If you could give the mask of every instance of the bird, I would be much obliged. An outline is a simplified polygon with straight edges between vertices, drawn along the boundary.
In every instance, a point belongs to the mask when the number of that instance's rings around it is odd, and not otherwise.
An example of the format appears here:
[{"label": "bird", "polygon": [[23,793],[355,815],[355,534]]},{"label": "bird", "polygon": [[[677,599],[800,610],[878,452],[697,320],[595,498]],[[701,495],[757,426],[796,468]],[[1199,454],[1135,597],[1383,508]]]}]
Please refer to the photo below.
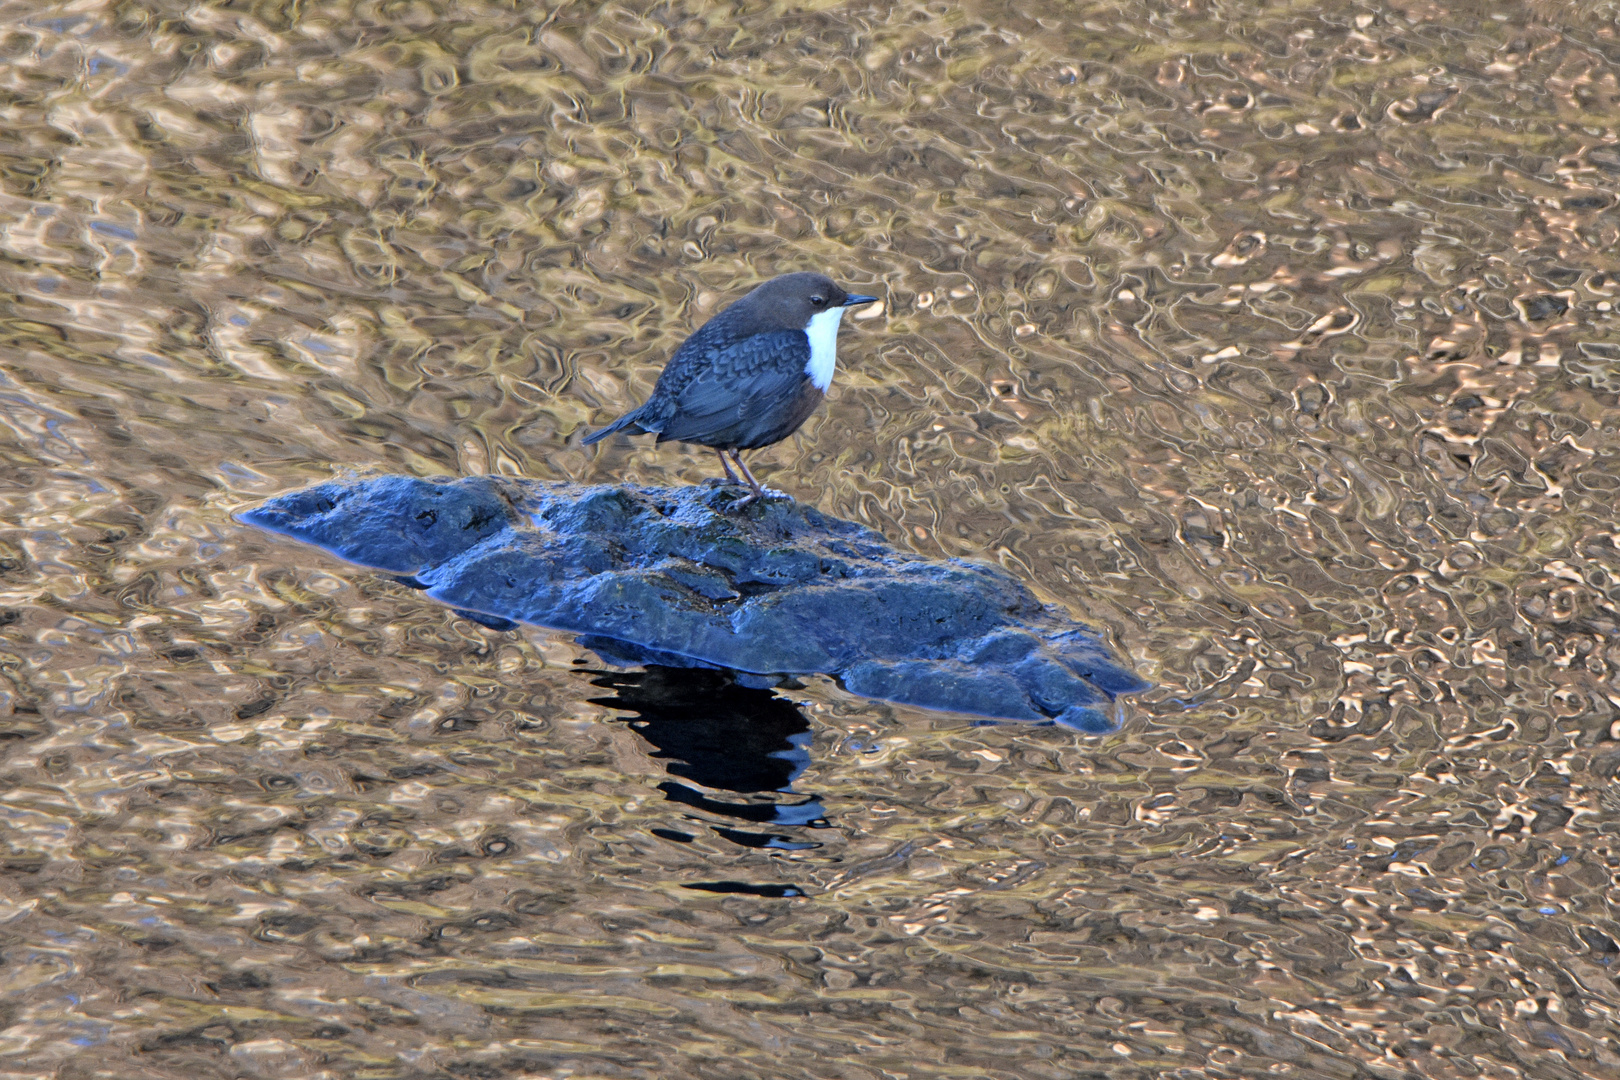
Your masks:
[{"label": "bird", "polygon": [[[651,394],[642,405],[581,439],[586,446],[614,434],[656,434],[658,444],[672,440],[714,448],[731,484],[745,482],[752,492],[731,507],[737,509],[767,495],[741,458],[741,452],[775,444],[792,434],[817,408],[831,384],[836,364],[836,336],[844,310],[878,301],[875,296],[848,293],[824,273],[796,272],[771,278],[711,318],[679,346],[662,371]],[[732,461],[742,473],[741,482],[731,467]]]}]

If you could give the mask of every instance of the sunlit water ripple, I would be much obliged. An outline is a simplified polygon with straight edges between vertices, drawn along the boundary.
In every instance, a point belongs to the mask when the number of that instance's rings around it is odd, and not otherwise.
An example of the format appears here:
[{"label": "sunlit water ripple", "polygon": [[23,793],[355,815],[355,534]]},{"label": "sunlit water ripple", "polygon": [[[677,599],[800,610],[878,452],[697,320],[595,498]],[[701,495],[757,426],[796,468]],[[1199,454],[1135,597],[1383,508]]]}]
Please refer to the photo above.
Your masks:
[{"label": "sunlit water ripple", "polygon": [[[1614,3],[1274,2],[534,5],[526,3],[0,2],[0,1076],[487,1078],[1611,1077],[1619,1073],[1615,818],[1620,809],[1619,436],[1620,49]],[[395,583],[237,525],[233,510],[345,470],[689,483],[713,472],[712,454],[643,440],[580,450],[579,431],[642,399],[680,337],[762,276],[813,267],[886,300],[849,319],[831,403],[794,438],[757,456],[763,480],[928,554],[990,558],[1105,631],[1154,687],[1108,739],[882,706],[818,679],[774,692],[707,677],[612,672],[562,634],[484,630]]]}]

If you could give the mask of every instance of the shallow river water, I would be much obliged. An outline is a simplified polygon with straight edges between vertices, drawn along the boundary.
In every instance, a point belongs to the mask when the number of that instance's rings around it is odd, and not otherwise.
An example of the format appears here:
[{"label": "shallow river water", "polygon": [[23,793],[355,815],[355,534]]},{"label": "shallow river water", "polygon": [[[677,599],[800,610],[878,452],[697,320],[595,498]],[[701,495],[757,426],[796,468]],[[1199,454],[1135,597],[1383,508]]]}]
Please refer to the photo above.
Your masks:
[{"label": "shallow river water", "polygon": [[[1575,1078],[1619,1075],[1620,659],[1620,39],[1615,2],[854,2],[0,1],[0,1078],[434,1078]],[[487,631],[387,579],[238,524],[231,514],[272,494],[353,470],[691,483],[715,472],[708,452],[640,440],[580,449],[580,433],[641,399],[680,338],[763,276],[814,268],[885,300],[847,320],[832,400],[797,436],[754,457],[764,481],[923,552],[994,560],[1104,632],[1153,687],[1108,738],[881,705],[818,678],[771,692],[689,672],[613,670],[562,633]]]}]

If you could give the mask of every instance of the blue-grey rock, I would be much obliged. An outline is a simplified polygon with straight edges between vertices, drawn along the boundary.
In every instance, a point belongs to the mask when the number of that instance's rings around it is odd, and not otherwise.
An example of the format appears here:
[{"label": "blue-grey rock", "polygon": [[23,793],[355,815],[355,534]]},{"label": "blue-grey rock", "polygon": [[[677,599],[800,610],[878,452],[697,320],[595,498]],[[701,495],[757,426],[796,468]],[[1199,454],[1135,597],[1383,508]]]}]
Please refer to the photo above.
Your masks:
[{"label": "blue-grey rock", "polygon": [[937,560],[897,550],[874,531],[783,498],[757,502],[738,513],[723,513],[735,495],[723,487],[588,486],[488,476],[453,480],[392,477],[338,481],[283,495],[239,516],[251,524],[321,546],[348,561],[386,572],[486,625],[502,628],[516,621],[570,631],[612,662],[721,667],[754,674],[823,673],[839,677],[853,693],[931,708],[1016,720],[1054,720],[1092,733],[1113,730],[1111,701],[1147,685],[1113,658],[1095,632],[1042,603],[1000,567],[961,560]]}]

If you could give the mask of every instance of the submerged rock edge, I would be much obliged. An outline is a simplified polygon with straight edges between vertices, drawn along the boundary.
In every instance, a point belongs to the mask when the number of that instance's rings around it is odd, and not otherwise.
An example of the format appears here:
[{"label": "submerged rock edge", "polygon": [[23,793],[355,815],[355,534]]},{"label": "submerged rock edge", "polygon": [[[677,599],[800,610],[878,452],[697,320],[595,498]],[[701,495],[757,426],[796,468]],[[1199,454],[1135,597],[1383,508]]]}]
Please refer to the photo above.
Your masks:
[{"label": "submerged rock edge", "polygon": [[733,493],[712,485],[671,488],[563,483],[494,476],[427,479],[385,476],[342,479],[279,495],[236,516],[244,523],[319,546],[344,560],[400,577],[437,600],[483,621],[527,623],[623,643],[618,659],[644,656],[761,674],[817,672],[837,677],[850,692],[915,706],[1013,720],[1060,722],[1094,734],[1118,728],[1109,705],[1117,696],[1142,691],[1148,685],[1113,658],[1098,633],[1045,604],[999,566],[956,559],[940,560],[896,549],[873,530],[786,499],[756,503],[737,515],[720,512]]}]

